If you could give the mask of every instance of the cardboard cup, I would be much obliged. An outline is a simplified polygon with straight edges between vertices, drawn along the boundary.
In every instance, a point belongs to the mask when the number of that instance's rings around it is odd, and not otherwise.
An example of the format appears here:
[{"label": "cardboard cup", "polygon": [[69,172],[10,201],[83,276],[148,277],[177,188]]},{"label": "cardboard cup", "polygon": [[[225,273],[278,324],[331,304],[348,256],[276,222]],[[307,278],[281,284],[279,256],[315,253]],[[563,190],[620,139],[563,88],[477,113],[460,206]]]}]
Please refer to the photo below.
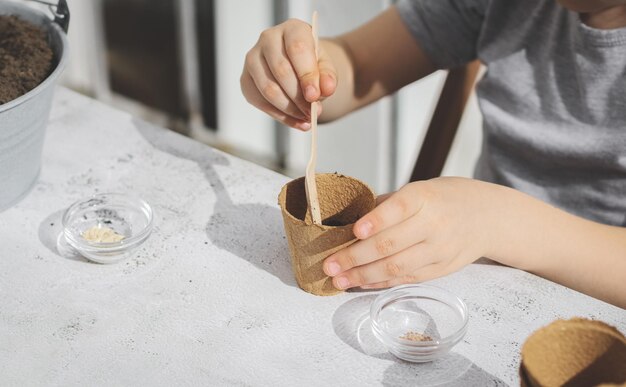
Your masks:
[{"label": "cardboard cup", "polygon": [[603,384],[614,385],[626,385],[626,366],[626,339],[616,328],[599,321],[576,318],[568,320],[558,320],[536,331],[527,339],[522,348],[522,362],[520,368],[520,374],[521,384],[527,386],[594,386]]},{"label": "cardboard cup", "polygon": [[322,222],[321,226],[313,224],[308,213],[308,209],[303,176],[288,183],[281,190],[278,199],[281,208],[292,261],[292,267],[299,287],[312,294],[325,296],[334,295],[341,292],[333,286],[331,278],[323,272],[322,265],[325,258],[356,241],[352,229],[355,222],[374,208],[376,204],[375,194],[365,183],[350,177],[337,174],[317,174],[316,179]]}]

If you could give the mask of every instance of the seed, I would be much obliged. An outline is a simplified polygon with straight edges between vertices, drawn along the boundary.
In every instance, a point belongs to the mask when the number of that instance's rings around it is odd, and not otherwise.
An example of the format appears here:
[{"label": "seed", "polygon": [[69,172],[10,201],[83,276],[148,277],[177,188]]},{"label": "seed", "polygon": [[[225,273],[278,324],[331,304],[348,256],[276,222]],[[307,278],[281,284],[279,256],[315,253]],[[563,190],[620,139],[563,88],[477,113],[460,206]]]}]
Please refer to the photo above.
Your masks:
[{"label": "seed", "polygon": [[422,342],[429,341],[433,341],[433,340],[430,336],[416,332],[412,331],[409,331],[399,338],[411,341],[417,341]]}]

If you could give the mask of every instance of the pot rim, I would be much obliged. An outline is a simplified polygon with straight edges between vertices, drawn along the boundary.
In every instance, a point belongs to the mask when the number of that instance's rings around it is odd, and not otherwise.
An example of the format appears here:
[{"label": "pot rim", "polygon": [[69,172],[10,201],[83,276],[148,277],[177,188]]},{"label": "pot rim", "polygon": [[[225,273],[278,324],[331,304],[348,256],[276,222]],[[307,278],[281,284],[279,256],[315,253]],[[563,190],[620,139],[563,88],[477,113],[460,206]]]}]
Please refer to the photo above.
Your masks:
[{"label": "pot rim", "polygon": [[[354,223],[338,226],[318,225],[313,223],[309,224],[305,222],[305,220],[295,217],[286,207],[286,198],[287,186],[290,184],[295,183],[301,180],[304,182],[305,176],[303,176],[292,180],[283,185],[280,192],[278,198],[280,210],[285,213],[289,218],[294,220],[300,224],[308,226],[314,226],[325,230],[342,229],[340,228],[352,227]],[[371,193],[375,204],[376,200],[376,194],[368,184],[356,178],[338,173],[316,173],[316,175],[336,175],[344,177],[356,181],[366,187],[370,193]],[[281,204],[281,200],[284,196],[285,200],[285,209]]]}]

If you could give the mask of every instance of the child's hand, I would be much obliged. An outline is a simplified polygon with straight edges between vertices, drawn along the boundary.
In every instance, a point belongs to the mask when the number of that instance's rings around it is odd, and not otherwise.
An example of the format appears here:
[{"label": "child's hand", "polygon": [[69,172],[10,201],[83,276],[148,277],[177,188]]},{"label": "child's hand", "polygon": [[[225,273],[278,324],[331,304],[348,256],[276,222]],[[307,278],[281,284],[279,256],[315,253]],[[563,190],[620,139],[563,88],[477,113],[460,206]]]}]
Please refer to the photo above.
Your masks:
[{"label": "child's hand", "polygon": [[[318,60],[316,57],[314,42],[310,24],[293,19],[262,32],[256,45],[247,53],[243,71],[240,81],[243,94],[248,102],[286,125],[303,130],[310,130],[310,103],[332,95],[335,91],[337,84],[336,69],[320,43]],[[321,114],[321,103],[319,111]]]},{"label": "child's hand", "polygon": [[421,282],[448,274],[489,253],[489,243],[497,226],[498,217],[499,186],[465,178],[440,178],[409,184],[386,198],[372,211],[360,219],[354,226],[354,232],[359,241],[327,258],[324,263],[324,271],[333,278],[334,286],[341,289],[354,287],[381,288],[407,283]]}]

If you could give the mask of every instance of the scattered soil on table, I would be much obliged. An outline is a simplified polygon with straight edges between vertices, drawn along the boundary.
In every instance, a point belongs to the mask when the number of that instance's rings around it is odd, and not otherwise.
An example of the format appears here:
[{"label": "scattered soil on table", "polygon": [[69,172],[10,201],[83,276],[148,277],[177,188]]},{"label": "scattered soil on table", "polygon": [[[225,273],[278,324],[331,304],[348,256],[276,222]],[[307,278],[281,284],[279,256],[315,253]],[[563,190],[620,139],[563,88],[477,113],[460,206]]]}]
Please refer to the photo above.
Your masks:
[{"label": "scattered soil on table", "polygon": [[46,33],[38,27],[14,16],[0,15],[0,105],[15,99],[31,90],[45,80],[52,70],[53,62],[53,52],[47,41]]}]

